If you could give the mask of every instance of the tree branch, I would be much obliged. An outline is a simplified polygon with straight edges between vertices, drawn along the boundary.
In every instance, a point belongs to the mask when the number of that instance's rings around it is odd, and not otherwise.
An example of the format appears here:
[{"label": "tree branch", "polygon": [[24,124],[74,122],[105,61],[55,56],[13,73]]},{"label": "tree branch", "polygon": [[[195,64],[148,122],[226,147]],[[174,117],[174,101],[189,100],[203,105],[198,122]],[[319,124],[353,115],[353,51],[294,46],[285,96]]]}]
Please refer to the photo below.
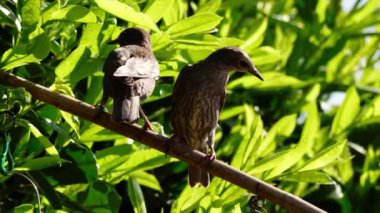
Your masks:
[{"label": "tree branch", "polygon": [[[213,161],[210,165],[203,165],[199,164],[206,155],[202,153],[191,149],[187,146],[183,144],[175,142],[163,136],[150,131],[144,131],[139,125],[132,125],[125,123],[116,123],[111,121],[109,113],[101,113],[93,106],[63,94],[52,91],[47,88],[6,72],[0,71],[0,83],[15,87],[22,87],[29,91],[33,97],[37,99],[55,106],[65,111],[73,114],[116,132],[129,138],[131,138],[159,151],[164,152],[168,151],[168,154],[189,164],[202,167],[207,167],[208,171],[214,175],[219,177],[236,185],[271,201],[292,212],[325,212],[317,207],[289,193],[283,191],[258,179],[250,176],[218,160]],[[167,143],[170,143],[170,149],[167,151]]]}]

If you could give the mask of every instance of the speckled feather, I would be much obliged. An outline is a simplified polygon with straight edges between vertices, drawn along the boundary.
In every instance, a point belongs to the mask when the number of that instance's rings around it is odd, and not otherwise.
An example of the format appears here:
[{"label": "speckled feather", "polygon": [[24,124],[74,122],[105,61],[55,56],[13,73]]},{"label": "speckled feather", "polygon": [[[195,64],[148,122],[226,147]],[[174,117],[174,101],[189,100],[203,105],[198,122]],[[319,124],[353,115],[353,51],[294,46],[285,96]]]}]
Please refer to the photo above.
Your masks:
[{"label": "speckled feather", "polygon": [[[208,156],[214,155],[214,138],[220,111],[221,111],[224,105],[225,95],[225,88],[228,78],[228,72],[233,70],[250,72],[263,81],[263,79],[250,60],[248,55],[239,48],[231,47],[225,47],[214,52],[204,60],[193,65],[184,67],[180,73],[174,86],[173,91],[171,115],[171,122],[174,132],[173,138],[183,142],[192,148],[202,152],[212,154]],[[208,186],[209,182],[209,175],[206,169],[202,169],[195,166],[190,165],[188,170],[189,176],[189,182],[192,187],[198,183],[204,186]]]}]

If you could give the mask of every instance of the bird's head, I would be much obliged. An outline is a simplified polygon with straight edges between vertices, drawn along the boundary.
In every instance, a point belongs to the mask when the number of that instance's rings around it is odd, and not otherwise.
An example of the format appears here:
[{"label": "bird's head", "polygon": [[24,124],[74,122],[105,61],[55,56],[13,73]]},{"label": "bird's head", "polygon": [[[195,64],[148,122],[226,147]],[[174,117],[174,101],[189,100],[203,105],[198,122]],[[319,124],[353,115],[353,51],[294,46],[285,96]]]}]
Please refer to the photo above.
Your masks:
[{"label": "bird's head", "polygon": [[149,49],[151,49],[151,45],[149,33],[143,29],[139,28],[128,28],[123,31],[120,34],[117,39],[116,39],[108,43],[111,44],[119,44],[120,46],[131,45],[137,45],[145,47]]},{"label": "bird's head", "polygon": [[220,63],[228,69],[232,71],[233,70],[245,72],[248,72],[252,74],[261,80],[263,80],[263,78],[250,59],[247,53],[244,52],[244,51],[237,47],[226,47],[218,50],[217,50],[210,55],[208,56],[206,60],[211,60]]}]

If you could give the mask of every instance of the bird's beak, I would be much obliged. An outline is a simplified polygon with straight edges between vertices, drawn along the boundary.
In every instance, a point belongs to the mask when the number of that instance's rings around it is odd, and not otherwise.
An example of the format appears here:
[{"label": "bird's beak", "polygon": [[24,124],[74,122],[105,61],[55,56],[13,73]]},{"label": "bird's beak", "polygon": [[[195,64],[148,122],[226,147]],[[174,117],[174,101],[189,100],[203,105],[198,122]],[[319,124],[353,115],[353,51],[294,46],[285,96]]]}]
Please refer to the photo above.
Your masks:
[{"label": "bird's beak", "polygon": [[263,77],[261,75],[255,66],[251,66],[253,67],[248,70],[248,71],[254,75],[255,76],[262,81],[264,81]]}]

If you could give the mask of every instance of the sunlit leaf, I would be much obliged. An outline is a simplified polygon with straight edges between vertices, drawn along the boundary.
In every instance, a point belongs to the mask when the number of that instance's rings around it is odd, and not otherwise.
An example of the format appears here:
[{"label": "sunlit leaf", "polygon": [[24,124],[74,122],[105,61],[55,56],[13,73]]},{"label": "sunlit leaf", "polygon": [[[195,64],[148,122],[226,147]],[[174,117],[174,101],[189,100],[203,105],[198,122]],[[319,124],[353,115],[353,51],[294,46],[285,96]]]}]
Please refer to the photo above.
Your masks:
[{"label": "sunlit leaf", "polygon": [[345,140],[340,142],[336,143],[322,150],[318,153],[311,159],[303,165],[303,167],[298,171],[306,171],[310,170],[321,169],[335,160],[340,156],[346,144]]},{"label": "sunlit leaf", "polygon": [[276,72],[267,72],[262,74],[264,81],[260,81],[257,77],[250,75],[245,75],[229,83],[227,88],[230,89],[238,88],[253,89],[260,91],[276,91],[281,89],[292,88],[301,88],[309,84],[309,83],[300,80],[294,77],[288,76],[282,73]]},{"label": "sunlit leaf", "polygon": [[140,186],[137,181],[134,177],[130,177],[128,180],[128,194],[133,207],[135,213],[143,213],[147,212],[144,198],[143,193]]},{"label": "sunlit leaf", "polygon": [[174,2],[174,0],[161,0],[159,1],[151,1],[151,5],[150,3],[145,9],[144,7],[144,12],[145,14],[150,16],[153,20],[155,22],[159,21],[165,14],[166,12],[169,8],[168,6],[173,4]]},{"label": "sunlit leaf", "polygon": [[84,46],[80,46],[75,49],[75,50],[71,52],[71,54],[67,57],[56,67],[55,72],[56,76],[61,79],[63,79],[68,78],[80,61],[82,57],[88,57],[89,53],[88,48]]},{"label": "sunlit leaf", "polygon": [[330,134],[331,137],[337,136],[343,132],[346,128],[350,126],[355,119],[358,112],[359,112],[360,108],[360,98],[355,88],[356,87],[351,87],[346,91],[346,95],[345,99],[343,103],[339,108],[334,118],[331,129]]},{"label": "sunlit leaf", "polygon": [[121,2],[113,0],[110,1],[106,0],[94,0],[95,3],[101,8],[107,12],[117,17],[129,22],[142,26],[155,31],[160,33],[160,31],[155,23],[151,17],[145,14],[140,12],[136,12],[133,8]]},{"label": "sunlit leaf", "polygon": [[50,20],[56,20],[69,21],[83,23],[94,23],[98,20],[97,19],[96,15],[90,10],[85,7],[77,5],[70,5],[64,8],[60,9],[59,9],[52,13],[49,19]]},{"label": "sunlit leaf", "polygon": [[36,158],[29,160],[21,165],[16,167],[15,170],[18,171],[41,170],[42,169],[43,169],[58,165],[64,163],[69,163],[70,161],[65,160],[58,157],[52,156],[45,156],[47,157],[42,157]]},{"label": "sunlit leaf", "polygon": [[196,12],[197,14],[204,13],[215,13],[219,8],[221,4],[221,0],[209,0],[203,4]]},{"label": "sunlit leaf", "polygon": [[214,14],[208,13],[204,13],[202,14],[196,14],[190,17],[184,19],[176,23],[169,27],[170,28],[166,31],[173,37],[177,37],[196,33],[206,32],[211,30],[219,24],[222,19],[221,17]]},{"label": "sunlit leaf", "polygon": [[48,154],[56,158],[56,159],[60,159],[58,157],[59,155],[57,150],[53,144],[49,141],[49,139],[44,136],[43,135],[38,129],[37,127],[36,127],[31,123],[25,120],[21,120],[20,119],[19,124],[29,129],[31,133],[34,137],[36,137],[39,142],[45,149]]},{"label": "sunlit leaf", "polygon": [[292,114],[283,117],[274,124],[266,135],[258,148],[256,152],[256,155],[263,156],[267,153],[268,153],[268,148],[272,143],[273,145],[273,149],[291,135],[294,130],[296,126],[296,120],[297,116],[296,114]]},{"label": "sunlit leaf", "polygon": [[307,171],[303,172],[299,172],[287,174],[278,178],[281,180],[295,182],[305,182],[309,183],[326,184],[334,184],[334,181],[326,174],[322,172],[316,171]]},{"label": "sunlit leaf", "polygon": [[155,176],[146,172],[140,170],[135,172],[130,173],[130,176],[134,177],[140,185],[153,189],[160,192],[163,192],[159,182]]}]

